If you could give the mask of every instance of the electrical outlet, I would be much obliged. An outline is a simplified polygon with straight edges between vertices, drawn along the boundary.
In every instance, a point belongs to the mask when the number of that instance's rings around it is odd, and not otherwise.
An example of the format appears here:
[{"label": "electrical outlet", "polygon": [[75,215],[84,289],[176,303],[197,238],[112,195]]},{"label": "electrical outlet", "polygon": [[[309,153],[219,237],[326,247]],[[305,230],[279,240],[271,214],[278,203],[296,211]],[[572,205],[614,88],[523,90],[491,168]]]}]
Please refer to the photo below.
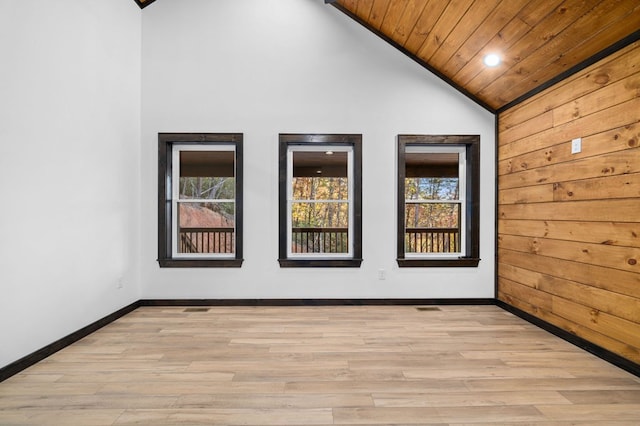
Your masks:
[{"label": "electrical outlet", "polygon": [[580,153],[581,151],[581,142],[582,142],[581,138],[577,138],[572,140],[571,151],[572,154]]},{"label": "electrical outlet", "polygon": [[386,278],[386,273],[385,269],[379,269],[378,272],[378,279],[381,280],[385,280]]},{"label": "electrical outlet", "polygon": [[124,280],[121,276],[117,281],[117,289],[122,289],[124,286]]}]

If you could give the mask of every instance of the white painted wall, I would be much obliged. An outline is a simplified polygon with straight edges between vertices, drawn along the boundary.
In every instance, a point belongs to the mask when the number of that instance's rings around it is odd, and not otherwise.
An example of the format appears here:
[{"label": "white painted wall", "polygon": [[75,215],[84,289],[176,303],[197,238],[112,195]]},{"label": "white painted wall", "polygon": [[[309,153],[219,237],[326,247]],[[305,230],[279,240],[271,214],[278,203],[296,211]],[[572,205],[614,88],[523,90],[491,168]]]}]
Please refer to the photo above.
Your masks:
[{"label": "white painted wall", "polygon": [[[0,0],[0,193],[2,197],[0,212],[0,368],[139,299],[139,208],[141,11],[132,0],[64,0],[48,1]],[[121,277],[125,288],[117,289],[117,282]]]},{"label": "white painted wall", "polygon": [[[321,0],[245,0],[237,1],[184,0],[155,2],[143,12],[143,80],[141,189],[142,213],[141,270],[143,298],[461,298],[494,297],[494,120],[493,116]],[[244,132],[245,172],[245,262],[241,269],[160,269],[157,262],[157,132]],[[360,269],[281,269],[278,264],[277,187],[277,134],[286,132],[363,133],[363,263]],[[481,134],[481,260],[479,268],[398,268],[395,259],[396,135],[403,133],[432,134]],[[387,270],[387,280],[377,280],[377,269]]]}]

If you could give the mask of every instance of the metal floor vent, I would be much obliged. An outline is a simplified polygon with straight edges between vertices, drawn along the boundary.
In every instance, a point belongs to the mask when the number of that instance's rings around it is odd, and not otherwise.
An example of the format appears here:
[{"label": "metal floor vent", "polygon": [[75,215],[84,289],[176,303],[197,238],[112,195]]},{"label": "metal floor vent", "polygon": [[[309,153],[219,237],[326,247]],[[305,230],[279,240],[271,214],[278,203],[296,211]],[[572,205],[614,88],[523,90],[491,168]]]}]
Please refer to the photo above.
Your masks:
[{"label": "metal floor vent", "polygon": [[417,307],[416,309],[419,311],[439,311],[442,310],[438,307]]},{"label": "metal floor vent", "polygon": [[186,313],[189,312],[208,312],[209,310],[209,308],[201,308],[197,307],[195,308],[187,308],[182,311]]}]

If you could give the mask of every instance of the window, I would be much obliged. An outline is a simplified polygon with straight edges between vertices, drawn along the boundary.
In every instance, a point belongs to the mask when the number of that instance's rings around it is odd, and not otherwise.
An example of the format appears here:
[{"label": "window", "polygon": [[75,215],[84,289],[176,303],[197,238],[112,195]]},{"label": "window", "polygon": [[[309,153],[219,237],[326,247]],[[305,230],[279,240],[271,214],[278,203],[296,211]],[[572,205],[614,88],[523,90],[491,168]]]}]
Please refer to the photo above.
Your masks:
[{"label": "window", "polygon": [[279,260],[281,267],[359,267],[362,261],[361,228],[361,135],[281,134],[279,156]]},{"label": "window", "polygon": [[479,262],[479,136],[398,135],[398,224],[397,241],[398,263],[400,267],[413,266],[423,267],[434,266],[477,266]]},{"label": "window", "polygon": [[242,134],[176,134],[160,133],[159,138],[159,182],[158,205],[159,229],[158,260],[161,267],[240,267],[242,262]]}]

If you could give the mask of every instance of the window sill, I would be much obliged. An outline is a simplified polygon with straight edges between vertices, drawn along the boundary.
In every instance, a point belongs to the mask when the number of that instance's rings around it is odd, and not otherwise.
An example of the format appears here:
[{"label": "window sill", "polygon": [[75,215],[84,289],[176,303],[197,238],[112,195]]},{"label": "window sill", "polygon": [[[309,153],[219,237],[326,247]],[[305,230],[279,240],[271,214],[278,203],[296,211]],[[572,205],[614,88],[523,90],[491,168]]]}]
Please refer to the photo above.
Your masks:
[{"label": "window sill", "polygon": [[240,268],[243,262],[243,259],[158,259],[159,266],[162,268],[212,268],[210,267],[219,268]]},{"label": "window sill", "polygon": [[362,259],[278,259],[281,268],[302,267],[348,267],[359,268],[362,262]]},{"label": "window sill", "polygon": [[446,259],[412,259],[398,258],[397,261],[399,267],[477,267],[481,258],[468,258]]}]

